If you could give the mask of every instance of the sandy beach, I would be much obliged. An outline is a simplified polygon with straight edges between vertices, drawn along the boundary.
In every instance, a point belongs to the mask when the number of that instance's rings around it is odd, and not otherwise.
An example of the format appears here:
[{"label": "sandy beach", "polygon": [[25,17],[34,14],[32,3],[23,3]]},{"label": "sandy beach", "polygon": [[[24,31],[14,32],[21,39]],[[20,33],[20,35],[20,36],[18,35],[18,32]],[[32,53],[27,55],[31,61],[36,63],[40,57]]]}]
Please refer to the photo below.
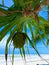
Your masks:
[{"label": "sandy beach", "polygon": [[[43,64],[47,64],[46,65],[48,64],[49,65],[46,61],[42,60],[38,55],[34,55],[30,54],[31,55],[26,55],[26,61],[23,59],[22,58],[20,55],[15,55],[14,61],[14,65],[34,65],[41,64],[39,65]],[[6,65],[5,58],[5,56],[4,55],[0,55],[0,65]],[[49,54],[41,54],[41,56],[49,62]],[[12,65],[11,55],[9,56],[8,54],[8,60],[7,64],[10,65]]]}]

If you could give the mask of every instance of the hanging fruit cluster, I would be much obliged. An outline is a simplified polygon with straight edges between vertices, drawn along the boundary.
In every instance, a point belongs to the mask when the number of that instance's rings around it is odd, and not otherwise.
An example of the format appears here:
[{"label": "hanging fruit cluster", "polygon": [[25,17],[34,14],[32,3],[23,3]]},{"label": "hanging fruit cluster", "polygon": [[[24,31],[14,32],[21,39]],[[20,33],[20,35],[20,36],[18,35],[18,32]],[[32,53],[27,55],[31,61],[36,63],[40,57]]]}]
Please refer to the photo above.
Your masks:
[{"label": "hanging fruit cluster", "polygon": [[20,32],[16,32],[18,33],[15,33],[12,39],[13,40],[13,44],[15,48],[22,48],[23,47],[25,43],[26,37],[25,33]]}]

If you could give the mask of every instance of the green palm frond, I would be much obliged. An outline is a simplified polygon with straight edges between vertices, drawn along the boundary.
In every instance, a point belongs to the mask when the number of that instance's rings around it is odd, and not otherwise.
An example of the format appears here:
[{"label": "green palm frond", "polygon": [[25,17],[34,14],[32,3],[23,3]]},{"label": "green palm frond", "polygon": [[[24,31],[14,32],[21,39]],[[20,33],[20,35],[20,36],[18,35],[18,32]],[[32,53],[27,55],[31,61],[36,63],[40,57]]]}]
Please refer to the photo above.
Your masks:
[{"label": "green palm frond", "polygon": [[[5,50],[5,55],[6,63],[7,65],[7,61],[8,49],[8,45],[10,41],[13,41],[14,41],[13,43],[14,45],[13,44],[14,48],[16,45],[16,49],[18,47],[20,51],[21,56],[25,58],[25,50],[24,45],[21,47],[17,46],[17,42],[18,44],[18,41],[20,41],[19,45],[20,45],[24,42],[22,41],[25,41],[27,45],[28,45],[28,40],[30,43],[30,44],[34,49],[40,57],[41,57],[37,49],[36,45],[38,40],[42,40],[43,44],[46,46],[47,45],[49,44],[49,40],[47,35],[49,34],[49,24],[48,20],[46,20],[42,17],[37,14],[40,12],[41,8],[40,9],[42,3],[42,7],[44,5],[45,6],[49,6],[47,3],[47,1],[43,0],[34,0],[36,1],[32,0],[20,0],[22,1],[18,0],[12,0],[14,4],[10,7],[9,8],[5,6],[4,5],[4,0],[2,0],[2,4],[0,4],[0,30],[1,28],[0,35],[0,42],[5,36],[5,35],[9,33],[10,34],[7,40]],[[24,40],[23,37],[24,39],[23,35],[22,35],[21,39],[22,38],[21,40],[18,35],[16,36],[15,34],[15,33],[19,33],[20,37],[22,33],[23,34],[23,32],[26,36],[26,39]],[[29,29],[30,30],[31,38],[30,40],[27,30]],[[12,60],[13,58],[12,63],[12,65],[13,65],[14,57],[14,50],[13,48]],[[47,41],[46,45],[45,44],[43,40],[44,37],[45,39],[46,37]],[[13,40],[13,36],[14,36],[14,40]],[[16,37],[16,38],[15,40],[15,35]],[[16,43],[15,41],[16,41],[17,41]],[[8,9],[5,9],[6,8]]]}]

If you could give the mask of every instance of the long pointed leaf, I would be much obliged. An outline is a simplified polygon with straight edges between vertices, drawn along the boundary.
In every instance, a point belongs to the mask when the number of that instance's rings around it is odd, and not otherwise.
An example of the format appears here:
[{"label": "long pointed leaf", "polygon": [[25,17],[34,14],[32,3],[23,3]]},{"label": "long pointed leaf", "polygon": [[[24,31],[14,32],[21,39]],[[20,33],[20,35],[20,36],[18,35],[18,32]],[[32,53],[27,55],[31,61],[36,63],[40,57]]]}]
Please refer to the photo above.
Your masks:
[{"label": "long pointed leaf", "polygon": [[14,52],[15,48],[13,49],[12,58],[12,65],[14,65]]}]

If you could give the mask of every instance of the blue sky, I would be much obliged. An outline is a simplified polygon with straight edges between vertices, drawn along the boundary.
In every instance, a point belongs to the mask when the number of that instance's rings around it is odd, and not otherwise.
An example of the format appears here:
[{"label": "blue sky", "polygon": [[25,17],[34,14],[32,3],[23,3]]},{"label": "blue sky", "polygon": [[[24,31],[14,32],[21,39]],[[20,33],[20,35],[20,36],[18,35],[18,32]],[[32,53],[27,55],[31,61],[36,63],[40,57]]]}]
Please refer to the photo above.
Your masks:
[{"label": "blue sky", "polygon": [[[5,6],[6,6],[10,7],[13,3],[12,0],[4,0],[4,2]],[[1,5],[2,4],[2,0],[0,0]]]},{"label": "blue sky", "polygon": [[[5,53],[5,45],[6,45],[6,42],[9,35],[8,33],[3,39],[3,40],[0,42],[0,54],[4,54]],[[47,48],[45,48],[45,46],[42,44],[42,42],[38,42],[37,47],[38,47],[38,51],[39,51],[39,53],[43,53],[44,54],[47,53],[48,55],[49,51],[47,50]],[[39,14],[41,16],[44,18],[47,19],[47,12],[46,12],[46,7],[44,7],[42,11],[41,10]],[[5,0],[4,4],[5,4],[5,6],[7,6],[10,7],[13,3],[12,0]],[[29,48],[30,53],[35,54],[36,52],[34,51],[34,49],[33,49],[31,47]],[[12,53],[13,47],[12,45],[10,46],[10,53]],[[17,53],[18,54],[19,53],[19,49],[17,49],[15,50],[15,53]],[[0,5],[2,3],[2,0],[0,0]],[[28,33],[30,33],[29,30]],[[47,52],[45,52],[46,50]],[[41,50],[43,50],[41,51]],[[46,40],[45,40],[46,41]],[[39,43],[40,43],[40,44]],[[32,51],[33,51],[33,52]]]}]

